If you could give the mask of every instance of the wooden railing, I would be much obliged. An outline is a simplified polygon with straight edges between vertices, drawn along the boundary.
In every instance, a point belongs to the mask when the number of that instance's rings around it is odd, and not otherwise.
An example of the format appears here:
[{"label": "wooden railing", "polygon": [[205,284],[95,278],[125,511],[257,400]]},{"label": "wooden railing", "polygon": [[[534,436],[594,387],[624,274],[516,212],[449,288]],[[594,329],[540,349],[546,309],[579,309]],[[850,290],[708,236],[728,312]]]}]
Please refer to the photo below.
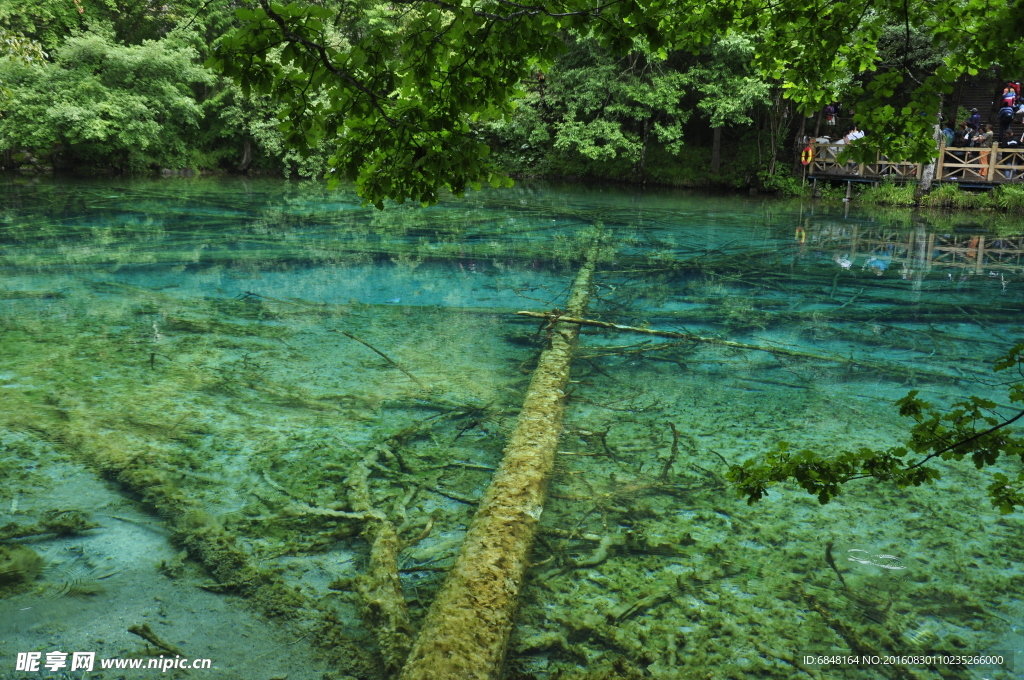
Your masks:
[{"label": "wooden railing", "polygon": [[846,147],[842,144],[810,143],[813,153],[813,159],[808,167],[808,175],[816,177],[828,176],[873,178],[882,179],[889,177],[897,180],[916,179],[920,177],[920,164],[891,161],[879,153],[874,163],[838,163],[837,156]]},{"label": "wooden railing", "polygon": [[[1024,183],[1024,149],[1001,149],[995,143],[989,148],[974,148],[946,147],[943,142],[940,146],[934,181],[994,184],[999,183]],[[841,163],[836,159],[845,145],[829,143],[811,143],[813,158],[807,169],[808,177],[825,178],[859,178],[871,180],[891,179],[897,181],[917,180],[921,178],[924,165],[917,163],[891,161],[881,154],[877,154],[875,163]]]}]

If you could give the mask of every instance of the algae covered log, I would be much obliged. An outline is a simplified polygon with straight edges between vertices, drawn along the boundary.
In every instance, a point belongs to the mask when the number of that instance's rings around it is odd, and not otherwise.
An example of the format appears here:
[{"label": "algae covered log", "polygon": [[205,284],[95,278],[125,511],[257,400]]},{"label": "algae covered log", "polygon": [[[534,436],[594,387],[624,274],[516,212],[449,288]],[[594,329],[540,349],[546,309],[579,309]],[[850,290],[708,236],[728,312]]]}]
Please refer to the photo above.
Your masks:
[{"label": "algae covered log", "polygon": [[[347,481],[350,504],[355,511],[365,515],[363,534],[370,546],[370,562],[368,572],[358,580],[357,588],[363,601],[364,620],[375,629],[384,665],[385,675],[389,676],[400,669],[408,654],[412,639],[412,629],[398,573],[398,557],[401,547],[396,529],[383,512],[373,509],[368,483],[371,467],[376,461],[379,451],[375,449],[356,465]],[[386,447],[381,446],[384,452],[389,453]]]},{"label": "algae covered log", "polygon": [[[539,519],[544,506],[548,481],[562,428],[565,392],[572,356],[577,344],[579,325],[557,323],[553,325],[549,347],[541,355],[501,463],[480,504],[455,563],[431,607],[400,677],[404,680],[490,680],[500,676]],[[575,280],[568,301],[568,314],[582,317],[588,304],[596,257],[596,247],[591,249]]]},{"label": "algae covered log", "polygon": [[157,450],[142,446],[127,437],[110,432],[96,433],[78,423],[69,414],[65,414],[67,423],[38,428],[38,423],[24,423],[22,429],[37,431],[48,439],[65,447],[105,476],[119,483],[166,519],[173,532],[173,540],[187,550],[190,557],[203,565],[214,580],[207,588],[216,592],[229,592],[246,598],[253,608],[266,616],[302,626],[329,660],[365,677],[375,675],[378,665],[367,652],[345,636],[336,613],[328,604],[309,597],[285,582],[278,571],[264,568],[243,549],[232,532],[205,510],[201,501],[188,495],[176,482],[173,467]]}]

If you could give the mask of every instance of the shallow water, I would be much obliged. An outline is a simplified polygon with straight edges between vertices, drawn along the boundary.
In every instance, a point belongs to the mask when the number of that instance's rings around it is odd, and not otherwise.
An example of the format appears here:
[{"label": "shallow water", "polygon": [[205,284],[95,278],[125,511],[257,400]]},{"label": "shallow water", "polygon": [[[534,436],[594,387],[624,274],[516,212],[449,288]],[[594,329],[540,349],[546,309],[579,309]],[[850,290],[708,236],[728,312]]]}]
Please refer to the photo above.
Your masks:
[{"label": "shallow water", "polygon": [[[990,364],[1024,336],[1024,247],[1004,223],[997,233],[946,219],[723,196],[533,184],[444,201],[434,208],[361,209],[351,193],[274,180],[16,182],[4,185],[0,230],[0,527],[8,557],[19,544],[41,556],[0,570],[0,678],[39,677],[14,668],[18,652],[95,652],[98,658],[209,657],[217,678],[376,678],[375,633],[363,623],[353,580],[366,571],[368,550],[357,522],[346,518],[353,466],[386,443],[368,478],[372,498],[408,543],[398,563],[414,623],[422,618],[452,559],[514,421],[546,331],[515,312],[560,306],[595,228],[609,234],[612,251],[599,266],[589,317],[791,351],[786,354],[586,328],[574,363],[565,434],[507,663],[509,678],[1019,678],[1024,677],[1024,524],[1021,513],[1001,517],[987,502],[988,471],[950,462],[934,486],[904,490],[876,482],[855,482],[826,507],[793,487],[774,487],[769,497],[749,507],[723,479],[727,465],[762,455],[780,441],[824,451],[895,445],[908,429],[892,403],[913,388],[937,406],[977,393],[1013,415]],[[806,655],[930,653],[1002,654],[1005,667],[942,670],[865,664],[826,668],[803,662]],[[52,527],[75,517],[97,526],[60,536]],[[254,585],[252,568],[297,596]],[[169,648],[127,631],[145,623]],[[214,534],[235,552],[202,553]],[[87,676],[138,677],[152,669]]]}]

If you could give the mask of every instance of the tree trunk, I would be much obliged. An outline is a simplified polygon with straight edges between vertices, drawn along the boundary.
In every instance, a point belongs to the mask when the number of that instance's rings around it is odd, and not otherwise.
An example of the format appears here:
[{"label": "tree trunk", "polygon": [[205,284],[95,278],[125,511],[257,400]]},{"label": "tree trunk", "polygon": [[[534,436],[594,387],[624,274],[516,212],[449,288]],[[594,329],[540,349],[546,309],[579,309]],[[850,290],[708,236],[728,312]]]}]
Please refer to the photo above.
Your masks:
[{"label": "tree trunk", "polygon": [[[915,191],[914,198],[915,202],[919,203],[926,193],[930,192],[934,177],[938,159],[934,158],[931,162],[924,166],[921,179]],[[943,96],[940,92],[939,123],[934,126],[933,138],[936,146],[940,153],[942,148],[940,142],[942,135],[941,129],[942,115]]]},{"label": "tree trunk", "polygon": [[646,157],[648,146],[650,127],[650,116],[644,120],[642,145],[638,171],[638,178],[642,185],[646,183],[645,169]]},{"label": "tree trunk", "polygon": [[711,155],[711,172],[716,175],[720,174],[721,166],[721,138],[722,126],[718,126],[713,129],[713,141]]},{"label": "tree trunk", "polygon": [[800,125],[794,141],[794,157],[793,174],[800,174],[802,166],[801,154],[805,144],[806,128],[807,117],[798,111],[800,118]]},{"label": "tree trunk", "polygon": [[930,191],[934,178],[937,161],[934,159],[923,167],[921,179],[915,191],[914,198],[915,202],[920,203],[921,199]]},{"label": "tree trunk", "polygon": [[252,163],[252,147],[251,140],[246,136],[243,141],[243,151],[242,158],[237,167],[238,172],[246,173]]},{"label": "tree trunk", "polygon": [[770,176],[776,175],[778,153],[781,143],[780,137],[786,115],[786,111],[781,102],[781,90],[776,88],[768,114],[768,126],[770,150],[769,160],[767,169]]},{"label": "tree trunk", "polygon": [[[501,463],[478,508],[453,567],[432,605],[399,680],[496,680],[501,677],[506,650],[518,607],[519,592],[529,565],[529,557],[546,497],[547,484],[561,431],[570,364],[581,326],[557,321],[550,329],[550,344],[540,358]],[[581,317],[588,303],[597,250],[596,244],[578,273],[567,304],[568,314]]]},{"label": "tree trunk", "polygon": [[762,163],[762,129],[760,111],[760,106],[755,110],[754,121],[757,134],[757,168],[759,172]]}]

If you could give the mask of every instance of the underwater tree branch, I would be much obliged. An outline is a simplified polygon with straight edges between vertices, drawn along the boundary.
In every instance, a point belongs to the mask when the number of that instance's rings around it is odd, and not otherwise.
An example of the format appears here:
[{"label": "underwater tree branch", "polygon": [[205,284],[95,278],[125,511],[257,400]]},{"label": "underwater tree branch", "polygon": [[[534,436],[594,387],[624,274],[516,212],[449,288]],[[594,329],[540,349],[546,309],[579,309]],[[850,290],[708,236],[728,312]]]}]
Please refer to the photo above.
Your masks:
[{"label": "underwater tree branch", "polygon": [[370,545],[369,572],[358,579],[357,589],[363,601],[363,615],[366,622],[376,633],[385,667],[385,674],[389,677],[400,669],[411,649],[413,631],[398,572],[398,557],[402,544],[393,524],[382,511],[374,508],[368,482],[371,471],[380,453],[387,457],[392,454],[385,445],[373,449],[356,465],[347,480],[349,504],[355,512],[363,513],[367,517],[362,534]]},{"label": "underwater tree branch", "polygon": [[773,355],[820,361],[857,367],[889,375],[897,375],[904,379],[908,376],[928,376],[948,380],[952,377],[946,374],[915,368],[909,368],[893,363],[860,360],[849,357],[824,354],[776,346],[745,343],[714,337],[702,336],[687,332],[669,331],[631,326],[563,314],[556,312],[517,311],[516,315],[521,316],[549,320],[545,328],[557,323],[567,323],[600,328],[617,331],[672,338],[734,349],[765,352]]},{"label": "underwater tree branch", "polygon": [[334,330],[367,347],[385,359],[390,364],[399,370],[416,383],[422,390],[429,391],[427,387],[417,378],[410,372],[377,348],[365,341],[348,332]]}]

